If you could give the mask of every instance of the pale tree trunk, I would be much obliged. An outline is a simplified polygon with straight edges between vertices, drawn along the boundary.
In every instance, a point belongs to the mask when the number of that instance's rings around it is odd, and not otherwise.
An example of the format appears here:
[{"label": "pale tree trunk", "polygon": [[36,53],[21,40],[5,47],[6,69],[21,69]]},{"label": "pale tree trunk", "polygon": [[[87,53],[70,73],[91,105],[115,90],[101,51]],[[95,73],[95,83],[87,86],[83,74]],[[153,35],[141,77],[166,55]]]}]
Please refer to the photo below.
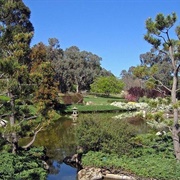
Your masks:
[{"label": "pale tree trunk", "polygon": [[[15,124],[15,103],[13,94],[10,92],[8,94],[10,98],[11,112],[9,119],[10,123],[10,125],[12,128]],[[18,141],[17,134],[16,132],[12,132],[11,135],[12,140],[11,138],[12,146],[12,153],[16,154],[18,147]]]},{"label": "pale tree trunk", "polygon": [[77,82],[76,89],[76,93],[79,93],[79,86]]},{"label": "pale tree trunk", "polygon": [[76,93],[79,93],[79,84],[76,76],[75,80],[76,84]]},{"label": "pale tree trunk", "polygon": [[172,135],[173,141],[174,151],[177,161],[180,161],[180,142],[179,135],[180,129],[178,119],[178,111],[176,95],[177,95],[176,91],[177,89],[178,77],[179,65],[176,64],[174,58],[172,45],[171,47],[170,45],[169,49],[170,57],[171,59],[174,72],[173,77],[173,83],[171,93],[171,97],[173,108],[173,113],[174,117],[172,130]]},{"label": "pale tree trunk", "polygon": [[176,101],[177,101],[176,98],[176,90],[177,78],[178,77],[174,76],[173,81],[173,85],[171,95],[172,99],[172,103],[174,107],[173,106],[174,110],[173,108],[174,116],[174,120],[172,130],[172,136],[173,140],[174,152],[177,160],[180,161],[180,144],[179,135],[180,129],[178,121],[178,111]]}]

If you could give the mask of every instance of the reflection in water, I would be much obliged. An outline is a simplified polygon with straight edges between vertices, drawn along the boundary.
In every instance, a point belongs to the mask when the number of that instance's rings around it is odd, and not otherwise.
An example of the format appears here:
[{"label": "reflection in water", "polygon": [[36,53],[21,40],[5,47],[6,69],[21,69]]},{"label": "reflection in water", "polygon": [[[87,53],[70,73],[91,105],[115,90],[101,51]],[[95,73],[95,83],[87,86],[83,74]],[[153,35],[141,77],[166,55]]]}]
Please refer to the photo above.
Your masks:
[{"label": "reflection in water", "polygon": [[53,163],[53,167],[55,168],[57,173],[56,174],[54,173],[49,174],[47,178],[49,180],[76,180],[76,176],[77,172],[76,168],[71,168],[73,167],[68,166],[65,164],[64,163],[60,164],[58,162],[54,161]]},{"label": "reflection in water", "polygon": [[[47,155],[49,158],[47,162],[50,167],[49,172],[47,179],[50,180],[57,180],[55,179],[62,180],[74,180],[76,179],[77,169],[69,166],[63,163],[63,159],[67,156],[69,156],[75,153],[76,149],[74,131],[74,127],[71,119],[64,117],[62,117],[57,121],[46,129],[46,130],[39,132],[36,139],[34,143],[34,146],[43,146],[45,147],[47,151]],[[23,139],[21,143],[26,144],[29,140],[30,139]]]},{"label": "reflection in water", "polygon": [[[43,146],[45,147],[47,151],[47,155],[49,158],[47,162],[50,167],[49,172],[47,179],[48,180],[76,180],[77,178],[77,169],[67,165],[64,162],[63,164],[63,160],[66,156],[70,156],[76,153],[75,137],[74,132],[75,126],[77,119],[71,119],[64,117],[62,117],[57,121],[46,129],[46,130],[42,131],[38,134],[35,143],[34,141],[34,146]],[[134,125],[139,127],[139,133],[141,133],[145,131],[147,131],[147,127],[145,123],[140,119],[132,117],[128,118],[126,118],[128,122]],[[28,139],[23,139],[20,144],[27,144],[30,140]],[[112,117],[116,114],[108,114]],[[106,117],[108,115],[106,114],[105,114]]]}]

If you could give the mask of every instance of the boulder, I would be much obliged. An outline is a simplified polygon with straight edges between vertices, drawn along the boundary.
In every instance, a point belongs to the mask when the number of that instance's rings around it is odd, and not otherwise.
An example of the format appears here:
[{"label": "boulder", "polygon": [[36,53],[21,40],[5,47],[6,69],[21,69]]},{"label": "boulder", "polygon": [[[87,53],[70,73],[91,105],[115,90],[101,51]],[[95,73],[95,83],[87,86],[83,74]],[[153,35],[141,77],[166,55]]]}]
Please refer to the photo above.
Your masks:
[{"label": "boulder", "polygon": [[103,176],[100,168],[95,168],[91,167],[93,168],[87,168],[83,169],[78,172],[78,180],[99,180],[103,179]]},{"label": "boulder", "polygon": [[75,154],[72,156],[66,156],[63,160],[64,163],[70,166],[78,169],[78,170],[82,169],[81,162],[81,156],[83,155],[79,154]]},{"label": "boulder", "polygon": [[135,178],[130,176],[125,175],[121,174],[123,175],[119,174],[106,174],[105,177],[106,178],[118,180],[137,180]]}]

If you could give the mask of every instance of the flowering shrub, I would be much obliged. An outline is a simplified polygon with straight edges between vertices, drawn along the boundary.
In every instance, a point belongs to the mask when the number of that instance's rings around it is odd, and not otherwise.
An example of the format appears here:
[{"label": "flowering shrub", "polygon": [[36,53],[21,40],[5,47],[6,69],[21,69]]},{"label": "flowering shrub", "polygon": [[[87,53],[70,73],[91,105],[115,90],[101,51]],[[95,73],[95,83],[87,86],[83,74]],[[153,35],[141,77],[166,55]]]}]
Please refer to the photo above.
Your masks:
[{"label": "flowering shrub", "polygon": [[148,108],[148,104],[147,103],[143,103],[142,101],[142,103],[130,102],[126,103],[122,102],[115,102],[111,103],[111,105],[116,106],[124,110],[137,110],[144,109]]},{"label": "flowering shrub", "polygon": [[138,100],[137,97],[131,94],[127,94],[126,96],[125,94],[125,99],[128,101],[136,102]]},{"label": "flowering shrub", "polygon": [[146,97],[151,98],[164,97],[168,95],[168,93],[166,89],[163,89],[162,92],[160,92],[154,89],[146,89],[146,90],[140,87],[131,87],[128,91],[128,96],[124,98],[127,98],[127,100],[134,101],[135,98],[135,101],[139,100],[139,98],[146,96]]},{"label": "flowering shrub", "polygon": [[143,97],[145,94],[145,90],[143,88],[139,87],[132,87],[128,90],[128,94],[136,98],[137,101],[139,98],[139,97]]}]

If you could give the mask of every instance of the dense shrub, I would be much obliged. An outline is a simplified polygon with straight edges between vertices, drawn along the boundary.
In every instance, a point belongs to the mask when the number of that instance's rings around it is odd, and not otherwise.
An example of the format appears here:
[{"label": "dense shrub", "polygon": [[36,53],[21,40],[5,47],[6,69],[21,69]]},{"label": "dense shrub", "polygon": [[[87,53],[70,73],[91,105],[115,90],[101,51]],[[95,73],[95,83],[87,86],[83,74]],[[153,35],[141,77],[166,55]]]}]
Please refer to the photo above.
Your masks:
[{"label": "dense shrub", "polygon": [[180,163],[176,162],[175,158],[166,158],[163,153],[159,154],[148,154],[141,156],[137,158],[133,158],[129,156],[125,156],[119,157],[116,155],[109,154],[101,152],[93,152],[91,151],[84,155],[82,161],[83,165],[86,166],[104,167],[109,169],[113,168],[117,169],[124,170],[123,173],[127,172],[127,174],[135,174],[140,178],[136,178],[140,180],[146,179],[167,180],[180,180]]},{"label": "dense shrub", "polygon": [[154,89],[144,89],[140,87],[131,87],[128,91],[128,95],[125,96],[125,98],[129,101],[135,101],[139,100],[139,98],[146,96],[147,98],[151,98],[164,97],[168,95],[169,95],[166,89],[162,89],[164,90],[161,92],[158,91]]},{"label": "dense shrub", "polygon": [[143,97],[145,94],[145,90],[143,88],[139,87],[132,87],[128,90],[128,94],[136,98],[137,101],[139,98],[139,97]]},{"label": "dense shrub", "polygon": [[79,93],[70,93],[72,94],[68,93],[63,96],[62,97],[63,103],[66,104],[82,104],[83,102],[83,95]]},{"label": "dense shrub", "polygon": [[6,152],[2,152],[0,158],[0,177],[3,179],[10,180],[12,179],[17,180],[15,179],[20,180],[18,179],[24,180],[28,179],[31,180],[35,179],[42,180],[46,179],[47,173],[47,171],[43,168],[43,164],[40,158],[42,158],[43,154],[43,149],[41,148],[32,148],[31,150],[27,151],[20,151],[22,152],[16,155],[11,153]]},{"label": "dense shrub", "polygon": [[121,120],[114,119],[108,118],[102,118],[102,120],[99,116],[96,115],[92,116],[87,116],[82,117],[82,121],[80,118],[76,131],[76,135],[78,143],[79,146],[83,147],[84,151],[87,152],[91,150],[94,151],[100,151],[108,153],[115,153],[119,155],[125,154],[129,152],[131,150],[132,146],[130,142],[130,139],[134,136],[135,132],[135,128],[132,128],[132,126],[126,122]]},{"label": "dense shrub", "polygon": [[125,94],[125,99],[130,102],[135,102],[139,99],[137,97],[131,94],[127,94],[126,96]]},{"label": "dense shrub", "polygon": [[163,156],[166,158],[170,158],[174,159],[174,153],[172,147],[173,146],[172,142],[172,138],[170,134],[169,133],[161,132],[160,131],[161,135],[158,135],[160,136],[150,133],[137,135],[136,137],[132,138],[132,143],[133,143],[135,148],[133,149],[132,150],[129,154],[130,157],[136,158],[141,156],[152,155],[156,154],[157,155],[163,153]]},{"label": "dense shrub", "polygon": [[103,167],[110,169],[111,168],[122,169],[126,170],[124,172],[136,174],[139,178],[137,179],[143,179],[150,178],[148,179],[169,180],[180,180],[180,164],[175,161],[174,154],[172,147],[172,139],[170,133],[165,133],[158,136],[153,133],[149,133],[147,134],[142,134],[138,135],[131,139],[134,146],[128,154],[129,155],[119,156],[115,154],[111,154],[100,151],[98,152],[89,151],[88,153],[83,155],[82,162],[84,166],[88,166]]}]

